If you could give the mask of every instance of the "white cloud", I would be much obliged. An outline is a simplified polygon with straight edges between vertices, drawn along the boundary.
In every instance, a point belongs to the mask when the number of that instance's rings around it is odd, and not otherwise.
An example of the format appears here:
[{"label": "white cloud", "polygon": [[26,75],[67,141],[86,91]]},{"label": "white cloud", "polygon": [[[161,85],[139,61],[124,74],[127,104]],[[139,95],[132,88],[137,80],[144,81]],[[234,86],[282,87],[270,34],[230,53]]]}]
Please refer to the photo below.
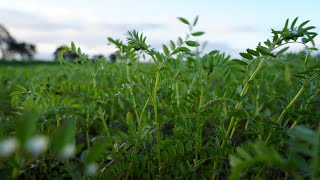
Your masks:
[{"label": "white cloud", "polygon": [[[0,18],[3,24],[8,28],[12,35],[21,41],[25,41],[37,44],[38,53],[37,58],[52,59],[52,54],[59,45],[65,44],[69,45],[72,40],[85,51],[84,52],[91,54],[108,54],[114,52],[115,48],[107,45],[107,37],[125,39],[125,34],[127,30],[136,29],[148,36],[147,41],[155,48],[161,48],[161,44],[166,44],[171,40],[176,40],[178,36],[183,38],[188,31],[188,27],[180,22],[174,17],[167,22],[167,16],[162,17],[148,16],[141,18],[136,18],[134,11],[127,13],[128,17],[123,19],[122,9],[119,10],[119,14],[112,14],[109,16],[99,16],[99,12],[94,9],[88,10],[86,6],[74,4],[69,1],[60,5],[52,2],[45,6],[47,2],[37,1],[40,3],[28,3],[24,2],[18,3],[14,6],[10,6],[10,3],[2,1],[0,4]],[[251,23],[245,24],[242,22],[228,24],[222,21],[204,22],[200,17],[199,26],[195,29],[207,32],[204,36],[196,39],[202,42],[209,40],[207,49],[217,49],[236,56],[240,51],[244,51],[247,48],[255,48],[258,43],[262,42],[268,38],[271,38],[270,27],[265,28],[261,24],[258,26]],[[105,7],[106,11],[112,7],[112,6]],[[128,16],[132,12],[132,17]],[[294,47],[291,49],[300,49]]]},{"label": "white cloud", "polygon": [[107,37],[121,38],[124,39],[124,35],[128,29],[137,29],[141,31],[151,31],[165,28],[165,25],[161,24],[146,22],[138,22],[134,23],[130,22],[119,22],[117,23],[105,22],[97,20],[93,21],[85,20],[73,20],[56,17],[52,20],[49,16],[43,15],[42,16],[28,12],[23,12],[12,10],[0,10],[0,17],[7,17],[4,22],[7,26],[13,37],[21,41],[25,41],[36,44],[39,53],[35,58],[44,58],[48,59],[52,57],[52,54],[59,45],[65,44],[69,45],[72,40],[85,51],[84,52],[91,54],[103,53],[104,54],[109,54],[115,51],[115,47],[107,46]]}]

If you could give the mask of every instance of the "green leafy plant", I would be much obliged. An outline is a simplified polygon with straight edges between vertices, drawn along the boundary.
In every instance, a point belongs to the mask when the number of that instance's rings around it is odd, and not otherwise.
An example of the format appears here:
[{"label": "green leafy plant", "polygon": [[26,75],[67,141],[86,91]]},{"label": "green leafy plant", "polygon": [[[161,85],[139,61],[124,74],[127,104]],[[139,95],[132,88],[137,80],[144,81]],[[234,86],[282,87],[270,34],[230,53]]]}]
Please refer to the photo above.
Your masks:
[{"label": "green leafy plant", "polygon": [[[299,23],[296,17],[290,24],[288,19],[281,30],[271,30],[273,37],[240,54],[241,59],[237,59],[216,50],[206,51],[206,44],[197,39],[206,33],[197,29],[198,17],[191,20],[179,16],[178,20],[189,29],[184,37],[170,40],[157,49],[148,44],[148,38],[141,32],[134,30],[127,31],[124,40],[107,38],[108,43],[117,48],[118,63],[110,63],[103,58],[92,59],[73,43],[60,49],[58,56],[60,63],[36,63],[31,65],[12,63],[4,63],[0,68],[1,87],[0,92],[0,106],[3,110],[0,114],[0,175],[4,178],[42,179],[66,178],[81,179],[173,179],[177,178],[186,179],[256,179],[319,179],[319,100],[320,96],[319,75],[320,60],[319,55],[314,55],[318,50],[314,47],[315,27],[307,25],[309,21]],[[293,42],[299,44],[306,49],[296,53],[289,53],[290,46]],[[62,58],[65,52],[73,53],[75,59],[66,61]]]}]

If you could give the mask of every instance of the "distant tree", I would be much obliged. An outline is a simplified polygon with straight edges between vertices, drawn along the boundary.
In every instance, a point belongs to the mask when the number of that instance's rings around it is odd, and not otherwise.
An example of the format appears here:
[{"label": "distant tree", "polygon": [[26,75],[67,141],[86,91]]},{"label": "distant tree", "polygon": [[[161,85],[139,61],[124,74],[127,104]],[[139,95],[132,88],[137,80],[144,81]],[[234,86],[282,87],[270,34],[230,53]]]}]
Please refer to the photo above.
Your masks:
[{"label": "distant tree", "polygon": [[93,56],[92,55],[92,59],[97,59],[104,58],[106,57],[102,54],[98,54]]},{"label": "distant tree", "polygon": [[102,54],[96,54],[98,55],[93,55],[92,58],[92,62],[94,63],[96,63],[100,60],[98,59],[104,58],[102,59],[106,60],[105,56]]},{"label": "distant tree", "polygon": [[5,59],[10,57],[14,57],[17,55],[18,55],[23,59],[29,59],[27,60],[33,59],[34,55],[36,52],[36,47],[34,44],[30,44],[25,42],[19,42],[13,38],[6,28],[4,26],[0,25],[0,47],[2,58]]},{"label": "distant tree", "polygon": [[33,59],[35,52],[36,54],[36,49],[35,45],[26,43],[24,42],[20,43],[14,42],[10,42],[8,45],[7,53],[12,56],[14,56],[16,54],[20,55],[23,59],[29,59],[27,60]]},{"label": "distant tree", "polygon": [[116,62],[117,58],[115,54],[113,53],[111,54],[110,54],[109,58],[111,62]]},{"label": "distant tree", "polygon": [[14,41],[13,37],[10,34],[6,29],[4,26],[0,25],[0,46],[2,58],[6,58],[7,54],[7,52],[8,44],[13,41]]},{"label": "distant tree", "polygon": [[[70,51],[66,52],[63,54],[64,61],[65,60],[70,61],[75,60],[78,56],[78,55]],[[54,58],[54,60],[58,60],[58,55],[60,51],[64,49],[63,47],[65,47],[65,45],[61,45],[63,46],[59,46],[55,51],[53,54]]]},{"label": "distant tree", "polygon": [[[102,54],[99,54],[92,56],[92,60],[95,61],[101,59],[99,58],[103,58],[106,59],[104,55]],[[117,58],[115,54],[113,53],[114,54],[110,54],[109,57],[110,62],[114,63],[115,61],[116,63]]]}]

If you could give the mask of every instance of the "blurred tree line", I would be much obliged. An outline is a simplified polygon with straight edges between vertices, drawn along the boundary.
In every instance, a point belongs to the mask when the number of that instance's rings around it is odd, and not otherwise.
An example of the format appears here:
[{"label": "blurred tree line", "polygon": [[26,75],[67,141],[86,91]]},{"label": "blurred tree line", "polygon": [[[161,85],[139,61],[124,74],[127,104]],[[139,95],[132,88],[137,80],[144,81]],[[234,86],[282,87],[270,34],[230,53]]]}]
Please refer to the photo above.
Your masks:
[{"label": "blurred tree line", "polygon": [[[97,54],[92,56],[91,60],[95,61],[96,60],[103,58],[103,59],[108,60],[111,62],[116,62],[117,58],[115,54],[113,53],[108,56],[110,57],[106,57],[102,54]],[[63,55],[64,60],[71,61],[72,61],[79,57],[78,56],[77,54],[70,51],[66,52]],[[61,50],[63,50],[66,45],[61,45],[63,46],[60,46],[56,49],[54,53],[53,52],[54,60],[57,61],[58,59],[58,55]]]},{"label": "blurred tree line", "polygon": [[[36,53],[36,46],[33,44],[25,42],[20,42],[15,39],[9,32],[6,28],[6,27],[0,24],[0,59],[8,60],[9,59],[14,59],[19,58],[23,60],[33,60],[34,56]],[[115,54],[111,54],[109,57],[105,57],[105,56],[101,54],[97,54],[92,57],[92,60],[96,60],[102,58],[103,58],[110,61],[111,62],[115,62],[116,58]],[[71,52],[67,52],[65,53],[64,54],[64,59],[67,60],[71,61],[76,59],[78,55]],[[58,60],[57,59],[59,53],[63,48],[63,46],[60,46],[53,52],[54,60]]]},{"label": "blurred tree line", "polygon": [[0,24],[0,49],[1,55],[0,57],[3,59],[16,58],[18,55],[22,59],[32,60],[36,52],[36,46],[33,44],[32,44],[25,42],[20,42],[15,39],[4,26]]}]

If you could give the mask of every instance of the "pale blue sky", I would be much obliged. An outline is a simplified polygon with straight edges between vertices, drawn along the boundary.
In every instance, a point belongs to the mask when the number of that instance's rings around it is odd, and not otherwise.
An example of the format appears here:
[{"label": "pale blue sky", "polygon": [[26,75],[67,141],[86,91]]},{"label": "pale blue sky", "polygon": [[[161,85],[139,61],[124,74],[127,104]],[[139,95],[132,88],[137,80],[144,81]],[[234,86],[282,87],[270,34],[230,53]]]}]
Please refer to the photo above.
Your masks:
[{"label": "pale blue sky", "polygon": [[[127,0],[53,0],[0,0],[0,23],[6,26],[15,38],[35,43],[38,49],[38,58],[52,59],[52,53],[58,45],[67,44],[73,41],[80,45],[84,51],[90,54],[102,53],[106,55],[116,50],[107,45],[107,37],[124,38],[124,33],[130,29],[137,29],[145,33],[148,37],[148,42],[156,48],[179,36],[183,36],[188,29],[176,20],[178,16],[185,17],[190,20],[197,15],[201,16],[197,29],[207,32],[199,41],[208,41],[208,50],[215,49],[234,55],[247,48],[253,48],[260,42],[271,36],[270,28],[280,29],[287,18],[293,19],[299,15],[300,21],[311,20],[310,25],[320,27],[320,18],[319,14],[320,0],[306,0],[302,1],[292,0],[270,0],[266,1],[254,0],[244,0],[240,1],[232,0],[219,1],[213,0],[164,0],[160,1],[140,0],[131,1]],[[319,37],[315,42],[319,46]],[[300,47],[291,47],[295,50]],[[319,28],[315,29],[319,33]]]}]

